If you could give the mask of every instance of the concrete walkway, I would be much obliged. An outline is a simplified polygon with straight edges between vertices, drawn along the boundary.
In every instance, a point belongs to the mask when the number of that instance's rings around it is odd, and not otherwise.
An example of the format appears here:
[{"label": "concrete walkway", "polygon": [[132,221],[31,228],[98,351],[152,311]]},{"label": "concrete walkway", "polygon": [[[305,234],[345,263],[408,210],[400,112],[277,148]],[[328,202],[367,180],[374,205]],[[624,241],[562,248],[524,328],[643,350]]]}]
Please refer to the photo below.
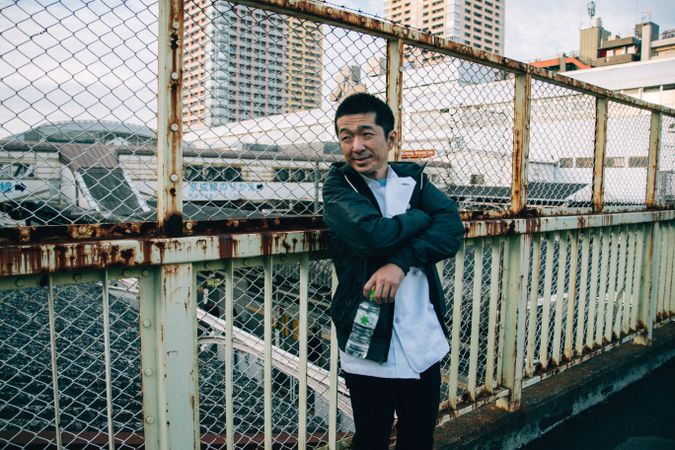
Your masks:
[{"label": "concrete walkway", "polygon": [[646,377],[611,396],[606,400],[573,418],[528,445],[524,446],[522,450],[549,450],[553,449],[564,450],[590,449],[599,450],[675,450],[675,358]]},{"label": "concrete walkway", "polygon": [[[509,413],[493,405],[486,405],[437,427],[435,435],[435,448],[447,450],[510,450],[522,448],[528,450],[589,449],[594,450],[675,449],[675,321],[654,330],[654,338],[650,346],[626,343],[543,380],[523,390],[521,409]],[[569,427],[559,432],[560,425]],[[543,437],[545,432],[556,433]],[[571,417],[579,422],[568,422]]]}]

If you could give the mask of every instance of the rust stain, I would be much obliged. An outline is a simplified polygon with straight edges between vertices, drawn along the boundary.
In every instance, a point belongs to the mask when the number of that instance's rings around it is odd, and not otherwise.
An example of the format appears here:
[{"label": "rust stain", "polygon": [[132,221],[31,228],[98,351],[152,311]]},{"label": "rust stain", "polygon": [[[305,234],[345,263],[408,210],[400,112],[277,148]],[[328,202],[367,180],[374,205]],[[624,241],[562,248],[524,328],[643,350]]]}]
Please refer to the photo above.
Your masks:
[{"label": "rust stain", "polygon": [[287,254],[291,251],[291,246],[286,240],[286,236],[284,235],[279,234],[275,233],[273,237],[274,245],[272,250],[276,249],[280,251],[282,247]]},{"label": "rust stain", "polygon": [[152,246],[150,242],[146,240],[147,241],[143,241],[141,246],[143,254],[143,262],[146,263],[150,262],[152,259]]},{"label": "rust stain", "polygon": [[108,239],[109,240],[135,238],[141,240],[154,238],[175,237],[187,235],[218,235],[224,232],[235,233],[255,233],[263,230],[276,231],[303,231],[308,229],[318,231],[326,229],[321,216],[301,216],[277,218],[231,218],[223,220],[193,221],[187,221],[179,214],[171,215],[163,227],[159,227],[158,222],[138,222],[107,224],[32,226],[28,227],[0,228],[0,246],[13,244],[48,243],[56,244]]},{"label": "rust stain", "polygon": [[96,239],[116,239],[132,237],[157,237],[161,235],[158,230],[156,222],[133,222],[129,223],[103,224],[87,224],[35,226],[8,228],[0,228],[0,245],[35,243],[64,243],[74,241],[82,241]]},{"label": "rust stain", "polygon": [[235,244],[233,240],[231,235],[219,235],[218,237],[219,251],[219,255],[221,259],[230,259],[236,256],[234,250]]},{"label": "rust stain", "polygon": [[260,235],[260,253],[263,255],[271,255],[273,252],[273,241],[271,233],[266,232],[262,232]]},{"label": "rust stain", "polygon": [[176,213],[170,215],[165,221],[163,226],[163,230],[166,235],[170,237],[177,237],[182,235],[183,231],[183,218],[182,214]]},{"label": "rust stain", "polygon": [[153,246],[159,250],[159,262],[162,263],[165,259],[166,243],[162,241],[155,241],[157,242],[152,242],[151,246]]},{"label": "rust stain", "polygon": [[41,268],[40,263],[41,249],[33,247],[19,249],[13,248],[4,249],[2,253],[2,259],[0,262],[0,274],[5,275],[10,275],[18,273],[27,268],[35,272],[39,272]]},{"label": "rust stain", "polygon": [[[131,265],[135,258],[135,250],[133,249],[125,249],[120,252],[120,256],[124,261],[124,265],[128,266]],[[113,247],[114,250],[117,250],[117,247]]]},{"label": "rust stain", "polygon": [[541,227],[541,220],[537,218],[528,218],[530,219],[525,219],[525,229],[526,234],[530,234],[537,233],[540,231]]},{"label": "rust stain", "polygon": [[313,251],[324,250],[328,248],[329,236],[327,232],[319,232],[316,230],[305,230],[303,233],[304,242],[308,249],[313,252]]},{"label": "rust stain", "polygon": [[465,235],[468,237],[476,237],[484,235],[493,237],[496,236],[503,236],[508,237],[516,234],[516,224],[515,220],[508,220],[469,221],[465,222]]}]

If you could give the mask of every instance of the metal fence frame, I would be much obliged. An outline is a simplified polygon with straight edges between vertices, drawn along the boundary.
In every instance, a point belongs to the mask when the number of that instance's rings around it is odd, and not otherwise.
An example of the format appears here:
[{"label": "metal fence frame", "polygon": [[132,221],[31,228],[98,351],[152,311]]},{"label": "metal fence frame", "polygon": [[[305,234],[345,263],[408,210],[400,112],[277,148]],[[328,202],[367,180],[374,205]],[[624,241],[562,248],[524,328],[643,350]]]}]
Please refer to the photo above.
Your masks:
[{"label": "metal fence frame", "polygon": [[[492,401],[509,410],[519,409],[523,388],[556,371],[534,370],[526,365],[532,321],[528,322],[528,278],[534,238],[542,235],[559,236],[582,231],[637,227],[635,248],[640,248],[639,297],[634,325],[618,332],[598,315],[597,323],[605,326],[585,348],[577,334],[575,357],[570,357],[571,335],[563,346],[561,313],[555,315],[554,336],[556,351],[552,363],[558,369],[575,364],[626,341],[650,342],[654,327],[671,321],[675,310],[672,288],[675,210],[657,208],[657,184],[662,116],[675,116],[673,109],[657,106],[502,57],[486,53],[412,29],[305,0],[236,1],[236,3],[305,18],[384,38],[387,42],[387,100],[395,114],[401,133],[404,45],[411,45],[475,62],[515,74],[513,171],[509,212],[464,213],[467,240],[503,238],[501,300],[489,305],[489,328],[499,327],[499,333],[487,335],[491,345],[500,347],[494,356],[497,379],[480,389],[475,378],[469,380],[468,399],[457,398],[457,352],[452,354],[448,374],[447,419]],[[107,280],[112,277],[138,277],[140,281],[140,321],[143,392],[144,442],[146,448],[200,448],[200,438],[197,339],[196,271],[223,270],[230,281],[235,265],[263,264],[265,274],[264,354],[265,394],[271,393],[272,350],[272,261],[301,261],[300,289],[299,362],[300,409],[297,447],[306,448],[307,339],[306,266],[310,258],[325,258],[326,233],[319,217],[252,219],[204,222],[185,220],[182,210],[183,158],[182,140],[183,2],[179,0],[159,1],[158,194],[157,223],[0,228],[0,289],[21,289],[31,286],[48,286],[102,279],[107,299]],[[533,78],[595,97],[596,117],[592,207],[555,218],[528,207],[527,188],[531,87]],[[651,111],[645,211],[607,211],[603,199],[608,110],[609,101]],[[338,394],[337,343],[331,339],[329,448],[338,448],[337,411]],[[227,291],[225,313],[225,355],[231,361],[233,349],[232,291]],[[264,448],[273,448],[271,395],[265,395]],[[57,376],[54,372],[55,436],[57,447],[63,446],[59,426]],[[625,243],[611,249],[612,271],[621,271]],[[57,352],[54,343],[54,313],[50,303],[51,354],[54,371]],[[234,447],[233,414],[227,414],[227,448]],[[226,400],[232,405],[232,368],[226,374]],[[451,313],[455,324],[461,318],[461,305],[457,301]],[[459,327],[451,328],[451,342],[459,343]],[[564,260],[554,272],[564,279]],[[477,347],[472,347],[471,359],[475,369]],[[593,263],[597,269],[599,252],[592,251]],[[400,159],[399,147],[389,156],[393,160]],[[581,251],[591,252],[586,241],[581,241]],[[554,277],[553,267],[548,263],[549,278]]]}]

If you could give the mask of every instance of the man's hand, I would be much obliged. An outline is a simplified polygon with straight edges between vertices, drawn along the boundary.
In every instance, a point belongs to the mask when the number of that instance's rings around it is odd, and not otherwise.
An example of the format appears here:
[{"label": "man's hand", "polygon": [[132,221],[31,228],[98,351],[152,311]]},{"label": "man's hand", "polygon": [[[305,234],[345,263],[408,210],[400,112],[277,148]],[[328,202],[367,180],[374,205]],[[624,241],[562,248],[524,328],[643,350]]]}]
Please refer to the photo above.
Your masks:
[{"label": "man's hand", "polygon": [[399,286],[405,275],[402,269],[396,264],[390,263],[383,266],[374,273],[364,286],[363,291],[365,297],[369,297],[369,291],[373,288],[375,292],[374,297],[377,304],[393,302]]}]

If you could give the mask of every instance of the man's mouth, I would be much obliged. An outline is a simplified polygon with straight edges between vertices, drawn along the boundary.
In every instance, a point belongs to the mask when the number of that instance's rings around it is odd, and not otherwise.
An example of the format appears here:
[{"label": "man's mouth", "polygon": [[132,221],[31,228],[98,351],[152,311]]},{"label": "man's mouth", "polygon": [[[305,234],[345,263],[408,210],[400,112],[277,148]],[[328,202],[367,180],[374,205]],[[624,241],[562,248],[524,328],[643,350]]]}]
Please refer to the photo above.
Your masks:
[{"label": "man's mouth", "polygon": [[353,158],[353,161],[358,164],[361,164],[365,162],[370,161],[371,157],[369,156],[365,156],[367,157]]}]

